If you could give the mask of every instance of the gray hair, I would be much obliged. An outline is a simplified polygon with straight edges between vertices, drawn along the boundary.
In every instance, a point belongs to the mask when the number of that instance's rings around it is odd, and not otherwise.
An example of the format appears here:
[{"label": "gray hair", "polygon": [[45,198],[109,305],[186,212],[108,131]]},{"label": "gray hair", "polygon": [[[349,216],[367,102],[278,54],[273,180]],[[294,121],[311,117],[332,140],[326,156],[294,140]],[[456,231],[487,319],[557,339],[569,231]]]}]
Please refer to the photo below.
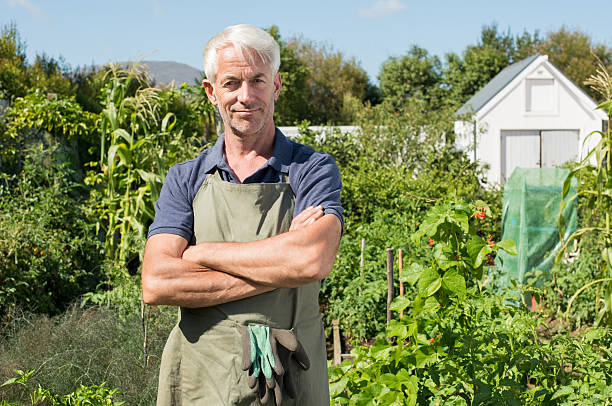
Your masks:
[{"label": "gray hair", "polygon": [[260,60],[271,67],[273,74],[277,74],[280,64],[280,52],[279,45],[269,33],[258,27],[248,24],[240,24],[225,28],[208,42],[204,50],[204,69],[207,79],[214,83],[218,68],[217,51],[229,45],[233,46],[240,57],[243,58],[247,57],[251,63],[255,64],[260,62],[255,59],[253,52],[248,52],[248,49],[253,50]]}]

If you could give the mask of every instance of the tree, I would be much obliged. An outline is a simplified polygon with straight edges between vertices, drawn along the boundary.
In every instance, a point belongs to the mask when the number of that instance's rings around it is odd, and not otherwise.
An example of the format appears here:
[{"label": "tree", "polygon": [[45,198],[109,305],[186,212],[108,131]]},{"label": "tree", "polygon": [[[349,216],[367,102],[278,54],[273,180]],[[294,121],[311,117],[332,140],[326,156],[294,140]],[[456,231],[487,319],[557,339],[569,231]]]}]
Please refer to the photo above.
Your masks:
[{"label": "tree", "polygon": [[2,27],[0,34],[0,99],[10,99],[25,95],[27,90],[26,65],[25,43],[21,39],[14,22]]},{"label": "tree", "polygon": [[281,92],[275,106],[274,118],[277,125],[293,125],[305,119],[310,119],[308,112],[309,107],[307,87],[307,79],[309,75],[309,70],[307,65],[302,61],[293,48],[287,46],[286,42],[282,40],[277,26],[272,26],[266,30],[279,42],[280,50],[281,64],[279,70],[282,80],[282,87]]},{"label": "tree", "polygon": [[34,64],[28,65],[26,58],[26,44],[21,38],[14,23],[10,23],[0,29],[0,99],[12,100],[26,95],[29,89],[35,87],[43,92],[69,95],[73,93],[70,81],[65,74],[68,69],[61,59],[57,61],[45,54],[37,55]]},{"label": "tree", "polygon": [[367,95],[375,96],[375,92],[371,87],[367,74],[355,58],[347,58],[339,51],[334,50],[333,47],[301,38],[293,38],[287,44],[298,56],[301,62],[308,66],[309,74],[306,81],[308,108],[306,119],[316,124],[351,124],[355,116],[355,109],[360,108]]},{"label": "tree", "polygon": [[384,100],[390,102],[394,107],[398,108],[405,104],[408,99],[415,98],[426,102],[433,108],[438,107],[442,91],[440,87],[442,77],[440,60],[435,56],[430,56],[426,50],[414,44],[406,55],[401,57],[392,57],[383,63],[381,71],[378,77]]}]

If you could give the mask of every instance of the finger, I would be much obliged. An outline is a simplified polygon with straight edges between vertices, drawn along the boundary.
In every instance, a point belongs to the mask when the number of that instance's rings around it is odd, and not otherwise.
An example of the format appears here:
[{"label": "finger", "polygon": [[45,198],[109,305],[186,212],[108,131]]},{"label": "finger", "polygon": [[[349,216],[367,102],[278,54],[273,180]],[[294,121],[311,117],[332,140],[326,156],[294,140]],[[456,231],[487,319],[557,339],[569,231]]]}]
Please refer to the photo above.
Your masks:
[{"label": "finger", "polygon": [[316,216],[318,212],[317,208],[311,206],[306,209],[296,216],[292,221],[290,226],[290,230],[297,230],[307,225],[309,221],[314,214]]},{"label": "finger", "polygon": [[293,220],[302,221],[307,218],[308,218],[315,208],[314,206],[308,206],[308,207],[299,213]]}]

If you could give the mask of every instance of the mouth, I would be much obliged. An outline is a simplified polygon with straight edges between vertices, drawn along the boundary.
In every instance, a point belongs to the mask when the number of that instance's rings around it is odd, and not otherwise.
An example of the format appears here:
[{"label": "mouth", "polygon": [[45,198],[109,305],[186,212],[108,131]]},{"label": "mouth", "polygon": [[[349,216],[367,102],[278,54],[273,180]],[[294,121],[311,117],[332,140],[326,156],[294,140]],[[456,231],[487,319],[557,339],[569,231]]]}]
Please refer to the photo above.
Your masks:
[{"label": "mouth", "polygon": [[260,110],[258,109],[237,109],[232,111],[234,112],[234,113],[242,115],[248,115],[256,113]]}]

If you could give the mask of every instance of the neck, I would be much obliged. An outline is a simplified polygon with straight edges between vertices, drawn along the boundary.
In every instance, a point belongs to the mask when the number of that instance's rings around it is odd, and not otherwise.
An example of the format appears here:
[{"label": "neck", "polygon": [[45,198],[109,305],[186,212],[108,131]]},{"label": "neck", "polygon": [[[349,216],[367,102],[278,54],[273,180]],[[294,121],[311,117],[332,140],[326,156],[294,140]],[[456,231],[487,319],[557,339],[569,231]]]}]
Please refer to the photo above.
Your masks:
[{"label": "neck", "polygon": [[274,150],[275,130],[273,123],[271,126],[266,126],[259,134],[245,135],[237,135],[228,128],[225,134],[224,145],[225,155],[229,166],[240,181],[241,182],[262,167],[272,155]]}]

